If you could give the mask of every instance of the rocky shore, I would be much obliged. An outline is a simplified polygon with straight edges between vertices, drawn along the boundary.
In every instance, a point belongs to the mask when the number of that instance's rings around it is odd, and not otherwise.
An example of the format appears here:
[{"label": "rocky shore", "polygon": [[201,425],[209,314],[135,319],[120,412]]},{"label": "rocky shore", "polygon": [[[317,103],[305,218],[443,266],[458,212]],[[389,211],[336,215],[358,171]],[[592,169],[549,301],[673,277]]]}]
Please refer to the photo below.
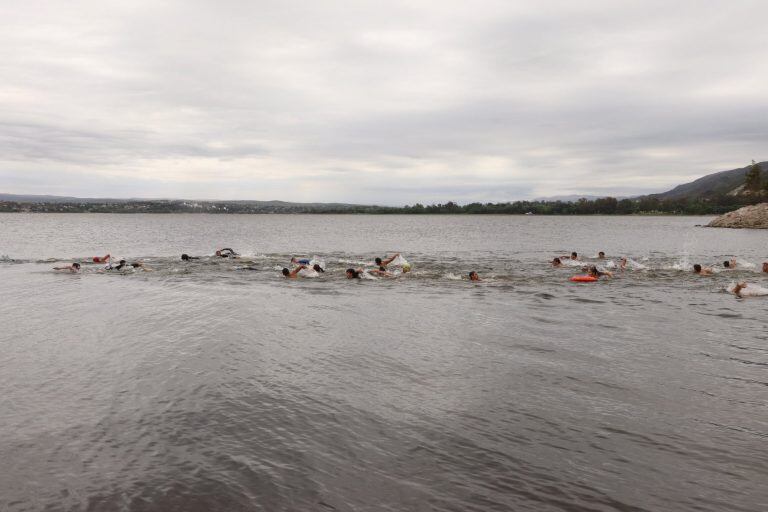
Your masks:
[{"label": "rocky shore", "polygon": [[755,205],[744,207],[734,211],[726,213],[710,222],[707,226],[710,227],[762,229],[768,229],[768,203],[763,203]]}]

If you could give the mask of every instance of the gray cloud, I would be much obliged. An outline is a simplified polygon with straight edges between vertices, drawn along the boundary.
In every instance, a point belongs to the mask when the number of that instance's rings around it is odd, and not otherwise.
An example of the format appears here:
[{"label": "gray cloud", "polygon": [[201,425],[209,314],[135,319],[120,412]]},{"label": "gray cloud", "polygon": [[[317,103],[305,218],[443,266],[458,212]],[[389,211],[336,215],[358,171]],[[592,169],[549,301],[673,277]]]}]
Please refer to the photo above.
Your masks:
[{"label": "gray cloud", "polygon": [[496,201],[575,193],[620,195],[661,190],[701,175],[766,158],[768,134],[768,60],[764,58],[768,37],[762,25],[768,6],[762,1],[619,1],[607,2],[367,2],[273,2],[173,3],[136,2],[118,6],[95,2],[6,4],[0,7],[4,28],[0,36],[0,188],[8,192],[76,195],[276,199],[394,204],[437,201]]}]

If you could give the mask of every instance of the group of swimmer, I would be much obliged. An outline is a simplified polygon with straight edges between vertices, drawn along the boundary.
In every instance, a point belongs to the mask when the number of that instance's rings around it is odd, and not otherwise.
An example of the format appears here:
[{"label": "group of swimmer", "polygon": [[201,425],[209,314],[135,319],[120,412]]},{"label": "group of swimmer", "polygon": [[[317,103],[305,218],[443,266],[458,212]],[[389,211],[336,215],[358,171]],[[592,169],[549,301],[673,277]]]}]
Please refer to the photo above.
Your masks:
[{"label": "group of swimmer", "polygon": [[[753,295],[749,291],[755,291],[756,286],[751,286],[744,281],[736,283],[732,290],[729,290],[735,295],[740,298],[747,295]],[[693,264],[693,272],[702,276],[710,276],[714,274],[713,268],[709,267],[704,267],[699,264]],[[723,262],[723,268],[726,270],[732,270],[737,269],[739,265],[735,259],[731,259]],[[762,262],[762,273],[768,273],[768,262]]]},{"label": "group of swimmer", "polygon": [[[582,278],[588,278],[593,281],[603,277],[613,278],[613,273],[606,270],[601,270],[595,265],[582,266],[582,271],[588,273],[584,276],[574,276],[571,280],[578,281],[587,280]],[[581,261],[577,252],[573,252],[569,255],[556,257],[552,260],[552,267],[563,267],[562,260]],[[703,276],[712,276],[715,272],[713,268],[696,263],[692,267],[692,273]],[[735,284],[732,290],[728,290],[741,298],[746,290],[756,288],[760,288],[755,286],[750,287],[746,282],[742,281]],[[740,266],[735,258],[723,261],[722,265],[724,270],[735,270]],[[621,257],[617,266],[620,270],[625,270],[628,264],[628,259],[625,257]],[[606,260],[605,252],[599,251],[597,256],[598,260]],[[768,273],[768,262],[762,262],[762,273]]]},{"label": "group of swimmer", "polygon": [[[596,265],[590,265],[582,268],[583,271],[587,272],[587,276],[595,280],[605,276],[606,277],[612,278],[614,273],[604,270],[599,270]],[[552,260],[552,267],[563,267],[562,259],[567,259],[573,261],[580,261],[577,252],[573,252],[569,255],[556,257]],[[623,270],[627,267],[627,258],[622,257],[619,264],[619,268]],[[605,260],[605,253],[601,250],[598,254],[598,259]]]},{"label": "group of swimmer", "polygon": [[[401,274],[406,274],[412,270],[411,264],[403,260],[399,264],[401,268],[401,273],[392,273],[388,268],[401,254],[396,253],[388,257],[378,257],[374,258],[375,268],[371,269],[359,268],[348,268],[345,272],[346,279],[360,279],[365,275],[387,278],[396,277]],[[312,263],[311,258],[298,258],[294,256],[290,260],[290,267],[283,267],[281,271],[282,276],[289,279],[296,279],[302,276],[301,272],[306,269],[316,272],[315,276],[327,272],[320,263]],[[141,261],[131,262],[121,259],[115,264],[110,253],[103,256],[96,256],[91,259],[93,263],[106,264],[101,271],[141,270],[148,271],[153,271]],[[587,264],[581,267],[585,275],[571,277],[575,281],[596,281],[603,277],[610,278],[614,277],[613,273],[594,264]],[[563,259],[573,262],[583,262],[576,251],[567,255],[556,257],[551,262],[553,267],[564,267]],[[215,250],[214,257],[219,258],[240,259],[241,255],[231,248],[224,248]],[[703,276],[710,276],[714,274],[714,269],[697,263],[692,266],[693,273]],[[54,270],[75,273],[81,271],[81,263],[75,262],[68,266],[62,267],[54,267]],[[730,259],[723,262],[723,270],[734,270],[741,266],[736,259]],[[622,256],[617,263],[611,261],[612,268],[625,270],[629,263],[628,258]],[[742,292],[750,286],[745,282],[738,282],[732,292],[738,296],[742,296]],[[479,274],[474,270],[467,273],[467,278],[471,281],[481,281]],[[200,256],[191,256],[185,253],[181,255],[181,260],[187,262],[200,259]],[[597,260],[606,260],[605,251],[598,251]],[[768,273],[768,262],[763,262],[762,267],[762,273]],[[245,268],[255,270],[252,266]]]},{"label": "group of swimmer", "polygon": [[[389,271],[388,266],[399,257],[401,253],[396,253],[386,258],[376,257],[374,261],[376,268],[371,269],[357,268],[348,268],[345,272],[346,279],[361,279],[365,274],[379,277],[390,278],[399,275]],[[318,263],[312,264],[312,259],[292,257],[289,262],[294,268],[283,267],[281,271],[282,276],[289,279],[296,279],[301,276],[300,271],[310,269],[319,274],[325,273],[325,269]],[[146,271],[153,271],[142,262],[128,262],[122,258],[117,265],[112,264],[112,258],[109,253],[104,256],[96,256],[90,259],[94,263],[101,263],[106,264],[101,271],[120,271],[124,269],[140,269]],[[219,258],[240,259],[241,255],[229,247],[215,250],[214,257]],[[63,267],[52,267],[57,271],[66,271],[75,274],[81,270],[81,263],[74,262],[70,265]],[[402,275],[410,272],[412,268],[410,263],[404,261],[400,266]],[[200,256],[191,256],[185,253],[181,255],[181,261],[188,262],[200,259]],[[481,281],[477,272],[473,270],[469,272],[467,276],[470,281]],[[249,269],[253,267],[243,267]]]},{"label": "group of swimmer", "polygon": [[[105,256],[95,256],[92,258],[92,262],[97,264],[102,263],[106,264],[103,270],[108,271],[114,270],[119,271],[130,268],[135,269],[140,269],[146,271],[152,271],[152,269],[148,267],[142,262],[128,262],[124,259],[119,260],[117,264],[112,264],[112,258],[110,254],[106,254]],[[67,271],[72,273],[76,273],[80,271],[81,267],[80,263],[75,262],[70,265],[63,267],[53,267],[54,270],[59,271]]]}]

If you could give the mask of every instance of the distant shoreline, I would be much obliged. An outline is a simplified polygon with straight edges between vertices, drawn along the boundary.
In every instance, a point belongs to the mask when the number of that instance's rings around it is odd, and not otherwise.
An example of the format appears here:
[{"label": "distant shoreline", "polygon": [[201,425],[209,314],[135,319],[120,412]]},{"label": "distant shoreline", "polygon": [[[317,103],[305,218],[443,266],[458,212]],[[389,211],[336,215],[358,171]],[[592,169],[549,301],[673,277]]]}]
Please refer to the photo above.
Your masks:
[{"label": "distant shoreline", "polygon": [[0,214],[20,214],[43,215],[49,214],[64,215],[78,214],[95,215],[156,215],[160,216],[175,215],[202,216],[208,215],[217,216],[258,216],[281,215],[313,215],[320,216],[324,215],[331,216],[335,215],[352,216],[388,216],[437,217],[444,216],[467,217],[580,217],[714,217],[718,215],[710,213],[668,213],[660,212],[656,213],[606,214],[597,213],[593,214],[575,213],[569,214],[555,213],[530,215],[515,213],[420,213],[420,214],[404,212],[381,213],[351,212],[262,212],[244,213],[240,212],[224,213],[172,211],[166,212],[130,212],[108,211],[9,211],[0,210]]},{"label": "distant shoreline", "polygon": [[684,215],[721,215],[757,201],[738,197],[726,197],[716,201],[709,199],[660,199],[648,196],[631,199],[602,198],[591,200],[583,199],[575,202],[555,201],[521,201],[497,203],[473,203],[462,205],[452,202],[427,205],[417,204],[403,207],[330,203],[293,203],[278,201],[206,201],[172,200],[122,200],[16,201],[0,200],[0,213],[99,213],[122,214],[210,214],[221,215],[244,214],[253,215],[276,214],[295,214],[394,215],[401,214],[424,215],[532,215],[540,216],[563,215],[608,215],[612,216],[647,215],[653,216]]}]

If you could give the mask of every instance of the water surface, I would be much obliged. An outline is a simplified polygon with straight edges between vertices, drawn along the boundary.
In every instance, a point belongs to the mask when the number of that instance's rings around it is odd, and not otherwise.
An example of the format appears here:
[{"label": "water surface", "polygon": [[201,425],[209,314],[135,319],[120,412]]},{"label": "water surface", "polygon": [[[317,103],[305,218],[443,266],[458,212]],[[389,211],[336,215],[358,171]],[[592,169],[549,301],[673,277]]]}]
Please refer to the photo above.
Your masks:
[{"label": "water surface", "polygon": [[[658,217],[83,215],[0,214],[0,390],[0,510],[186,511],[365,510],[622,510],[758,511],[768,509],[768,409],[768,328],[765,321],[768,297],[739,300],[724,289],[738,279],[768,287],[766,276],[748,265],[768,260],[768,232],[702,229],[708,218]],[[638,265],[597,284],[579,285],[567,281],[580,267],[550,268],[551,257],[577,251],[591,263],[600,249],[612,260],[628,255]],[[389,279],[348,281],[342,271],[397,250],[413,264],[412,274]],[[88,265],[77,275],[52,272],[49,267],[106,253],[145,263],[153,272],[104,272],[101,265]],[[328,271],[319,278],[287,281],[278,274],[292,254],[322,260]],[[746,267],[703,278],[688,272],[692,262],[713,265],[734,256]],[[245,256],[241,261],[207,258],[218,247],[233,247]],[[473,284],[461,277],[476,269],[485,281]],[[182,252],[204,257],[188,265],[178,260]]]}]

